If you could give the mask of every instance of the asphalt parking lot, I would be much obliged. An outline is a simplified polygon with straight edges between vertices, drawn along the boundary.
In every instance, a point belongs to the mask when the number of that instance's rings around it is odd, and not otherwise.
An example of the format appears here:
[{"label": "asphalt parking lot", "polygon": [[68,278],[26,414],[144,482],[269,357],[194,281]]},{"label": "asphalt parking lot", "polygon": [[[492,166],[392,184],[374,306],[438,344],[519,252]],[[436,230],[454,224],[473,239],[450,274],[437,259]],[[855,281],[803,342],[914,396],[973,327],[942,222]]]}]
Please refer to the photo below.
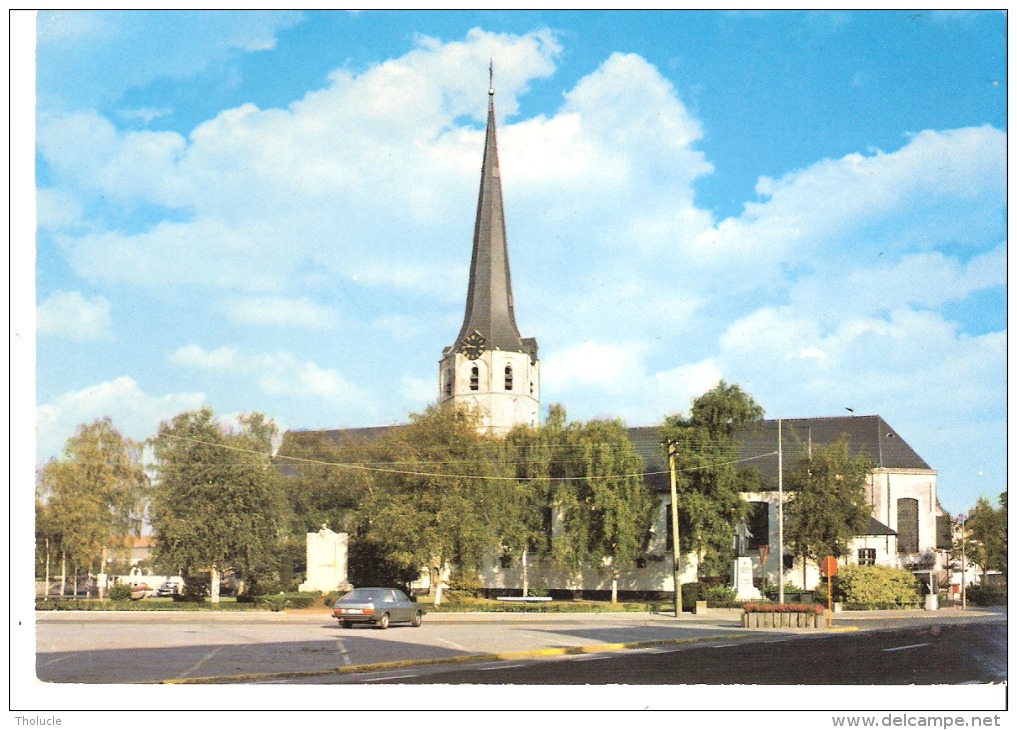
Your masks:
[{"label": "asphalt parking lot", "polygon": [[815,635],[913,624],[1005,619],[1005,611],[871,612],[836,616],[832,629],[742,629],[738,611],[716,610],[704,616],[684,616],[678,621],[666,614],[624,613],[578,614],[429,614],[421,627],[395,626],[383,631],[370,627],[343,629],[327,612],[285,613],[39,612],[36,617],[36,674],[39,681],[55,683],[179,683],[229,680],[252,681],[280,676],[354,672],[414,664],[465,662],[570,653],[592,653],[717,640],[754,641],[768,633],[811,632]]}]

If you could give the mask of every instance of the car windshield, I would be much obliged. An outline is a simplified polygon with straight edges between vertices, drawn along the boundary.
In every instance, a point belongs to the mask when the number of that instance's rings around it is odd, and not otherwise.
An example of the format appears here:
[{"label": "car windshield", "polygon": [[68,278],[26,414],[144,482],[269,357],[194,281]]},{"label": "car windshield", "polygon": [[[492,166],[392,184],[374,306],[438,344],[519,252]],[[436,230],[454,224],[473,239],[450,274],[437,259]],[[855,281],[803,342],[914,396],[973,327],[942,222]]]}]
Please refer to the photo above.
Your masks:
[{"label": "car windshield", "polygon": [[375,589],[361,589],[355,589],[341,598],[339,602],[350,603],[367,603],[376,601],[383,591]]}]

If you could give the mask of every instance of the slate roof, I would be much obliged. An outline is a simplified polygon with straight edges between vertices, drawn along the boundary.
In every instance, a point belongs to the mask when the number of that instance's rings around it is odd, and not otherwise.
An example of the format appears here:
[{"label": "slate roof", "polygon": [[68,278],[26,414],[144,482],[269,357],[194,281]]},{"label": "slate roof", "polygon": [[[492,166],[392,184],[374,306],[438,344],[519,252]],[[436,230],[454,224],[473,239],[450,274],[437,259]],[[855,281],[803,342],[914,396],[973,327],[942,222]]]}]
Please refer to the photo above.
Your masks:
[{"label": "slate roof", "polygon": [[320,438],[331,445],[336,446],[348,441],[376,441],[392,430],[400,428],[399,424],[391,426],[363,427],[337,429],[305,430],[289,430],[284,433],[281,444],[274,457],[277,469],[285,476],[293,476],[297,474],[294,463],[284,457],[292,456],[301,442],[314,441]]},{"label": "slate roof", "polygon": [[[931,470],[930,466],[879,415],[786,419],[781,420],[783,462],[785,480],[796,463],[807,457],[810,443],[815,446],[831,443],[843,435],[848,439],[849,454],[853,457],[863,455],[879,468],[917,470]],[[754,466],[761,471],[766,489],[777,489],[778,457],[778,420],[764,420],[739,431],[736,435],[740,443],[741,467]],[[659,426],[628,428],[630,439],[644,460],[648,484],[655,490],[669,490],[666,453],[660,443]]]},{"label": "slate roof", "polygon": [[477,330],[484,339],[486,350],[497,349],[505,351],[525,352],[536,358],[537,346],[535,338],[522,338],[515,322],[502,194],[495,128],[494,95],[493,87],[490,91],[485,145],[480,184],[465,315],[462,327],[453,345],[444,351],[457,350],[468,335]]},{"label": "slate roof", "polygon": [[892,536],[898,533],[887,526],[870,515],[867,527],[861,534],[868,536],[883,536],[885,535]]}]

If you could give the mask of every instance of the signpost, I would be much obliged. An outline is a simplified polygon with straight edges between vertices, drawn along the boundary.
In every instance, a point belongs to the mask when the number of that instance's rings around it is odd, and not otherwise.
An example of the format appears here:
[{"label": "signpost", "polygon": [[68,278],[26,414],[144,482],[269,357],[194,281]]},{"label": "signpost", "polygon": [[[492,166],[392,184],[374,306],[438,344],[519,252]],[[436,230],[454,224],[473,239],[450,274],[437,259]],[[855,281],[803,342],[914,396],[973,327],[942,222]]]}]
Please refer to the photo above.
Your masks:
[{"label": "signpost", "polygon": [[828,602],[827,625],[829,628],[832,624],[832,576],[836,574],[837,570],[837,560],[832,556],[827,556],[820,561],[820,568],[822,573],[827,577],[828,587]]}]

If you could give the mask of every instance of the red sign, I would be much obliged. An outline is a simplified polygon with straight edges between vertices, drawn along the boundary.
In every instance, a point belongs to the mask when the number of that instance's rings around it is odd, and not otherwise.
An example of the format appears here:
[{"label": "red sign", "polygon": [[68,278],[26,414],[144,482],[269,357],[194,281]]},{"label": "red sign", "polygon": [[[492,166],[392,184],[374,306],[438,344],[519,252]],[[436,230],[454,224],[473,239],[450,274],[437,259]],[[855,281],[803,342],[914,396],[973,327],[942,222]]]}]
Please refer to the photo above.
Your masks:
[{"label": "red sign", "polygon": [[820,569],[824,576],[830,576],[836,575],[837,569],[837,562],[835,558],[831,556],[827,556],[820,561]]}]

